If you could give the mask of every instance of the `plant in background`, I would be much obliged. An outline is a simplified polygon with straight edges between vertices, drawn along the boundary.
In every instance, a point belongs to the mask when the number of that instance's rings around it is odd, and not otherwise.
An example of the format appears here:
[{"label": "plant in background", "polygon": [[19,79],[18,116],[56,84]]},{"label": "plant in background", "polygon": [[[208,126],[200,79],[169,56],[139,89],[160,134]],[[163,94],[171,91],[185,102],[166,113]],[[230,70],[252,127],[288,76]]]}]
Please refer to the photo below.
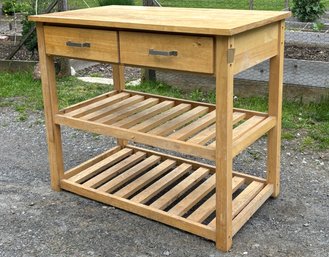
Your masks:
[{"label": "plant in background", "polygon": [[[23,37],[28,34],[35,24],[34,22],[28,21],[28,16],[30,15],[34,15],[38,10],[38,13],[43,13],[51,1],[49,0],[40,1],[36,0],[30,0],[28,4],[28,8],[26,8],[27,15],[25,15],[25,17],[22,21],[22,25],[23,25],[22,29],[22,33]],[[25,47],[31,52],[33,57],[35,52],[37,49],[37,36],[35,30],[26,40],[24,43]]]},{"label": "plant in background", "polygon": [[[29,8],[28,7],[27,12],[21,23],[22,23],[22,34],[23,38],[26,36],[35,25],[34,22],[28,21],[28,16],[30,15],[34,15],[35,13],[35,7],[37,3],[37,1],[34,2],[34,0],[33,1],[29,1],[30,3],[28,4]],[[28,50],[32,53],[32,57],[33,56],[37,48],[37,36],[35,31],[25,40],[24,44],[27,49]]]},{"label": "plant in background", "polygon": [[98,0],[100,6],[113,5],[134,5],[134,0]]},{"label": "plant in background", "polygon": [[[33,55],[37,48],[37,37],[36,32],[33,32],[26,40],[24,43],[24,44],[26,47],[32,54]],[[22,22],[23,28],[22,33],[23,37],[27,34],[28,34],[30,30],[31,30],[34,25],[34,22],[28,21],[26,17]]]},{"label": "plant in background", "polygon": [[320,16],[324,14],[325,12],[325,7],[321,0],[293,0],[293,4],[292,11],[294,16],[299,20],[303,22],[311,22],[315,21],[320,18]]},{"label": "plant in background", "polygon": [[29,4],[24,2],[19,3],[18,4],[16,0],[7,0],[3,2],[2,8],[2,12],[7,15],[12,15],[15,13],[23,12],[27,12],[29,10],[30,6]]},{"label": "plant in background", "polygon": [[325,24],[321,22],[317,22],[313,23],[313,30],[318,32],[324,29],[325,28]]}]

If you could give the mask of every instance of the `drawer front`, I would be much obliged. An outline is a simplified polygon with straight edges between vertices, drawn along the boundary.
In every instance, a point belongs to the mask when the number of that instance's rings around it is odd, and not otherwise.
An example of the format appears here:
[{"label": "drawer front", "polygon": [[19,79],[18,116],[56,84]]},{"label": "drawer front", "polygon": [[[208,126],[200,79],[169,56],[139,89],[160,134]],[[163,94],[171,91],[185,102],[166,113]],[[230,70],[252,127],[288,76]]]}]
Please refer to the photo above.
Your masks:
[{"label": "drawer front", "polygon": [[204,37],[176,35],[169,35],[149,33],[121,32],[119,33],[120,43],[120,58],[122,63],[127,64],[169,69],[181,70],[204,73],[213,73],[214,69],[213,50],[213,38],[209,37]]},{"label": "drawer front", "polygon": [[82,59],[102,61],[119,63],[119,60],[117,32],[111,31],[88,29],[73,28],[50,26],[45,26],[44,29],[46,49],[46,53],[50,55],[55,55],[75,58]]}]

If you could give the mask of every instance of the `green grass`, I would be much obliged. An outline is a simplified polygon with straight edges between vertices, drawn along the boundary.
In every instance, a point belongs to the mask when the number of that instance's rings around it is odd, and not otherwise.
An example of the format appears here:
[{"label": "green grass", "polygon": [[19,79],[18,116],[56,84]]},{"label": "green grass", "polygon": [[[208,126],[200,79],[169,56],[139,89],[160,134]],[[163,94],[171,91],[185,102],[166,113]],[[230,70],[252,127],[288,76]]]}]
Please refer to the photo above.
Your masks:
[{"label": "green grass", "polygon": [[[10,106],[20,113],[19,120],[25,120],[28,116],[28,112],[33,111],[42,110],[43,106],[41,85],[40,81],[33,80],[31,73],[6,73],[0,72],[0,107]],[[105,85],[85,83],[73,77],[63,78],[58,80],[59,107],[62,108],[95,96],[108,91],[110,87]]]},{"label": "green grass", "polygon": [[[283,129],[282,136],[284,140],[291,140],[298,139],[301,148],[317,149],[329,149],[329,97],[318,103],[302,104],[297,102],[283,101]],[[6,73],[0,72],[0,107],[9,106],[14,108],[20,113],[19,120],[27,120],[29,112],[40,110],[43,108],[41,85],[39,81],[33,80],[32,75],[28,73]],[[73,104],[90,98],[108,91],[113,88],[105,85],[85,83],[73,77],[58,79],[58,92],[60,109]],[[133,87],[129,89],[173,97],[205,102],[215,103],[215,96],[214,92],[206,94],[198,90],[187,93],[180,90],[161,83],[144,83],[139,86]],[[267,111],[267,99],[262,97],[252,97],[248,98],[239,98],[233,102],[235,107],[261,111]]]},{"label": "green grass", "polygon": [[69,9],[78,9],[83,8],[94,7],[99,6],[98,1],[99,0],[68,0],[68,3]]}]

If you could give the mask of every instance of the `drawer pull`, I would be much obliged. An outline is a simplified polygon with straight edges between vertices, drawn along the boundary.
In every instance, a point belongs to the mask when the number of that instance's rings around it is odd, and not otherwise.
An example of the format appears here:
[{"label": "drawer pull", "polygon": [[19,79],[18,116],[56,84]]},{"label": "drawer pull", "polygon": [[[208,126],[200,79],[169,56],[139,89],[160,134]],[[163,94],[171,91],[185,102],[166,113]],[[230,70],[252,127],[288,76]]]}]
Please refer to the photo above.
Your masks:
[{"label": "drawer pull", "polygon": [[149,55],[167,56],[177,56],[178,54],[178,52],[176,51],[162,51],[151,49],[149,49]]},{"label": "drawer pull", "polygon": [[78,43],[70,41],[67,41],[66,44],[66,46],[73,47],[89,48],[90,48],[91,44],[89,43]]}]

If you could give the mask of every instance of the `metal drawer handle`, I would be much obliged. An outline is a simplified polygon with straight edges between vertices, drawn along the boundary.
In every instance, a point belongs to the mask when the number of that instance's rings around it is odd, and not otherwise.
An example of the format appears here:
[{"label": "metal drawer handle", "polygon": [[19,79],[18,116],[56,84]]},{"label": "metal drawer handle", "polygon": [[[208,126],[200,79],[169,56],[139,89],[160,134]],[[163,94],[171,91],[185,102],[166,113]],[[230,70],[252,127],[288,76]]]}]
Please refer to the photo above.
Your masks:
[{"label": "metal drawer handle", "polygon": [[89,43],[78,43],[70,41],[67,41],[66,44],[66,46],[73,47],[89,48],[90,48],[91,44]]},{"label": "metal drawer handle", "polygon": [[177,56],[178,54],[178,52],[176,51],[162,51],[151,49],[149,49],[149,55],[153,55],[166,56]]}]

